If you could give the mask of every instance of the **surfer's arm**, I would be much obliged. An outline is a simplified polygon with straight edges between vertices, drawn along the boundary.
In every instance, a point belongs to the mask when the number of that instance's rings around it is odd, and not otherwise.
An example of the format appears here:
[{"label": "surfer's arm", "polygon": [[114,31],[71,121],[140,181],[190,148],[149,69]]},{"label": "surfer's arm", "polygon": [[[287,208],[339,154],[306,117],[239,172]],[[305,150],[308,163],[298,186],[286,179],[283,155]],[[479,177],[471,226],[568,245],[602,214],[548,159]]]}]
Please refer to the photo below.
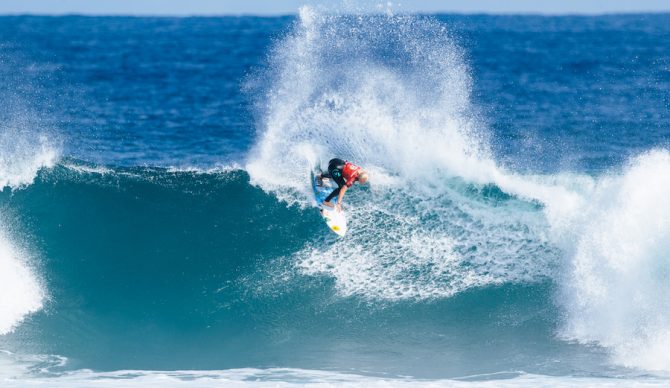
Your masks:
[{"label": "surfer's arm", "polygon": [[346,185],[345,185],[340,188],[339,196],[338,194],[337,206],[339,207],[340,211],[341,209],[341,205],[345,194],[349,187]]}]

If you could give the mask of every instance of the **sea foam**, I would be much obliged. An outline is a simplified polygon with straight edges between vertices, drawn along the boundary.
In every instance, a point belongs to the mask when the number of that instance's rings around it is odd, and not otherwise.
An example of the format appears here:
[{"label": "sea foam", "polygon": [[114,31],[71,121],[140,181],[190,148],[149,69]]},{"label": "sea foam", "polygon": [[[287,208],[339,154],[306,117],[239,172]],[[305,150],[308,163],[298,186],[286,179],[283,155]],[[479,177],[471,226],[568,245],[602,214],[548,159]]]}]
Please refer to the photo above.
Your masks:
[{"label": "sea foam", "polygon": [[0,336],[9,333],[29,314],[37,311],[42,308],[45,296],[41,285],[35,272],[27,262],[27,255],[7,238],[4,233],[0,233]]}]

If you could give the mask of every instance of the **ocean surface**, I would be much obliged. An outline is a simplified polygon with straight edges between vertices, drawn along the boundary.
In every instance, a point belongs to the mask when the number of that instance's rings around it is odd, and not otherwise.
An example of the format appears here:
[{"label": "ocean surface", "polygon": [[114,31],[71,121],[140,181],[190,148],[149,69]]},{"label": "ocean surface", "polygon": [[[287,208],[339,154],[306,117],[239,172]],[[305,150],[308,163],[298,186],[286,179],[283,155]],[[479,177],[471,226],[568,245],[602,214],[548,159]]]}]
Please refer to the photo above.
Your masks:
[{"label": "ocean surface", "polygon": [[[295,385],[404,386],[670,386],[670,15],[557,16],[413,15],[384,10],[378,13],[336,12],[303,7],[296,16],[191,18],[2,16],[0,27],[0,386],[291,386]],[[349,190],[345,202],[350,231],[343,239],[328,231],[313,204],[309,179],[310,167],[335,157],[354,161],[370,170],[370,185]]]}]

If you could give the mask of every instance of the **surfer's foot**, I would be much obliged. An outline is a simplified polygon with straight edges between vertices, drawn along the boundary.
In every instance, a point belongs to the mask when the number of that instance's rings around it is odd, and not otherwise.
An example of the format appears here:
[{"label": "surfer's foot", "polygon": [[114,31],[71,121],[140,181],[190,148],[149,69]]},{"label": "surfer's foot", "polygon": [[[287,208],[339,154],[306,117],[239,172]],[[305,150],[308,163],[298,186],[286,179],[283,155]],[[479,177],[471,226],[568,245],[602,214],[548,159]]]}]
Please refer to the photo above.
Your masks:
[{"label": "surfer's foot", "polygon": [[331,202],[327,201],[329,202],[323,202],[323,206],[324,205],[328,207],[333,208],[334,206]]}]

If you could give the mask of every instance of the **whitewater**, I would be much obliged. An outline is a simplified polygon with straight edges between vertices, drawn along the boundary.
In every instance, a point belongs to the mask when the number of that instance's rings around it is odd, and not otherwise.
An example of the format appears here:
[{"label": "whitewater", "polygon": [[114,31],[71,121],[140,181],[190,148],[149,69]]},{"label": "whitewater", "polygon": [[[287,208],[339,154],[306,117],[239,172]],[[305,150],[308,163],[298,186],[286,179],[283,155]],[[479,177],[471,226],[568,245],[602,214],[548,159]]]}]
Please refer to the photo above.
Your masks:
[{"label": "whitewater", "polygon": [[[392,13],[355,15],[304,7],[269,47],[263,63],[244,75],[239,86],[252,104],[254,133],[243,156],[226,161],[174,164],[172,156],[155,163],[121,163],[114,160],[94,161],[68,151],[68,136],[7,122],[0,137],[0,209],[0,377],[7,386],[86,386],[92,383],[114,386],[233,386],[354,385],[359,386],[580,385],[664,386],[670,371],[669,240],[670,151],[660,143],[631,153],[620,163],[592,172],[577,170],[536,171],[503,161],[484,110],[475,101],[476,82],[467,50],[446,22],[430,17]],[[370,171],[371,185],[346,194],[351,231],[344,240],[326,233],[311,203],[309,168],[334,156],[356,161]],[[195,141],[176,132],[174,144]],[[132,141],[126,153],[141,154]],[[149,145],[145,155],[160,153]]]}]

